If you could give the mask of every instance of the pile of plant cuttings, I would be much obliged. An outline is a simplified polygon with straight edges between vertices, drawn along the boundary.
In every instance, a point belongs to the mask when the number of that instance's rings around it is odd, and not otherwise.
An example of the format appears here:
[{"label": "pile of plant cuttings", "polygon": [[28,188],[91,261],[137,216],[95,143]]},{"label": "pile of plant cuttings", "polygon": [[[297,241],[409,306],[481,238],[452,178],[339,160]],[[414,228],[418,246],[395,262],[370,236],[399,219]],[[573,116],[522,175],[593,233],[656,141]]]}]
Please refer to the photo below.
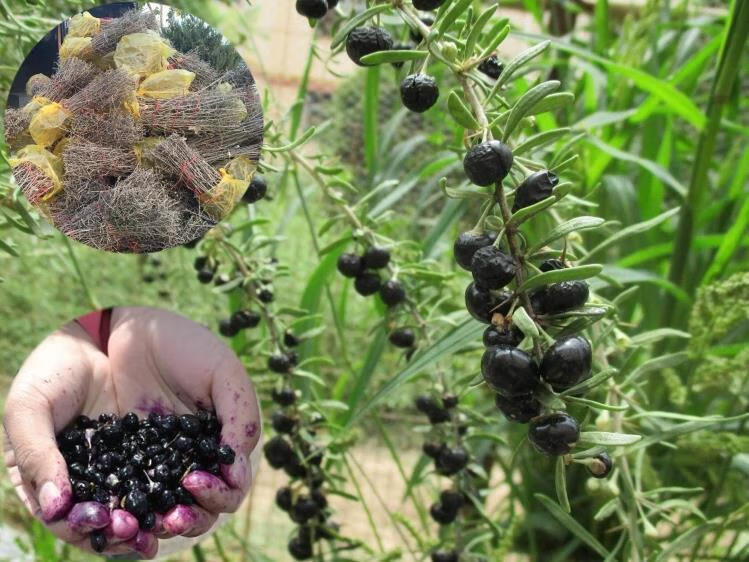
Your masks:
[{"label": "pile of plant cuttings", "polygon": [[10,160],[17,183],[25,195],[62,233],[90,246],[107,251],[143,253],[157,251],[197,239],[228,214],[240,200],[253,177],[260,154],[263,130],[262,110],[253,77],[244,63],[221,73],[193,52],[180,53],[160,34],[156,12],[135,9],[116,19],[99,19],[86,12],[73,17],[59,28],[64,37],[53,76],[33,75],[25,85],[29,103],[6,111],[6,142],[13,152]]}]

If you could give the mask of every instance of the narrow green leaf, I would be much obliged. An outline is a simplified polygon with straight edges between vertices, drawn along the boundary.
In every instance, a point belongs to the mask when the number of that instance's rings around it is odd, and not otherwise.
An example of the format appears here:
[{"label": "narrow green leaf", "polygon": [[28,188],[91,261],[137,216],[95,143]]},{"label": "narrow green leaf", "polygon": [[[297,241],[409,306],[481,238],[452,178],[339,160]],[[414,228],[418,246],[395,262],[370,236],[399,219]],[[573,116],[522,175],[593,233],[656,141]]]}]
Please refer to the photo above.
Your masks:
[{"label": "narrow green leaf", "polygon": [[657,356],[647,360],[637,367],[623,380],[622,384],[631,384],[647,373],[677,366],[688,360],[689,356],[687,352],[677,352],[675,353]]},{"label": "narrow green leaf", "polygon": [[530,247],[526,253],[531,254],[535,253],[548,244],[573,232],[596,228],[605,223],[604,219],[598,217],[586,216],[580,216],[567,221],[555,227],[542,239]]},{"label": "narrow green leaf", "polygon": [[598,275],[602,270],[602,266],[594,263],[593,265],[579,266],[545,272],[539,274],[526,280],[517,290],[519,292],[526,291],[540,286],[564,281],[583,280]]},{"label": "narrow green leaf", "polygon": [[472,56],[476,44],[484,28],[491,18],[498,7],[498,3],[493,3],[481,13],[474,23],[468,36],[463,51],[464,57],[468,57]]},{"label": "narrow green leaf", "polygon": [[666,338],[671,337],[685,338],[686,339],[691,338],[691,334],[678,330],[670,328],[661,328],[653,330],[647,331],[636,335],[631,338],[631,344],[635,346],[642,346],[658,342]]},{"label": "narrow green leaf", "polygon": [[727,232],[723,235],[723,240],[710,265],[702,280],[703,285],[708,283],[720,275],[733,258],[737,250],[746,236],[749,226],[749,199],[745,198],[737,215]]},{"label": "narrow green leaf", "polygon": [[428,51],[418,50],[391,50],[389,51],[380,51],[366,55],[361,58],[361,62],[367,65],[376,65],[388,63],[406,62],[422,58],[428,55]]},{"label": "narrow green leaf", "polygon": [[527,49],[520,53],[507,64],[491,91],[490,97],[495,93],[505,84],[506,84],[515,72],[526,63],[540,54],[548,48],[551,42],[547,40],[542,42]]},{"label": "narrow green leaf", "polygon": [[492,36],[492,40],[487,44],[480,56],[481,61],[482,60],[490,56],[505,39],[509,35],[510,29],[510,25],[505,25],[499,32]]},{"label": "narrow green leaf", "polygon": [[602,557],[606,557],[610,555],[605,547],[591,534],[550,498],[541,493],[537,493],[533,496],[543,504],[546,509],[562,524],[583,542],[589,546]]},{"label": "narrow green leaf", "polygon": [[436,22],[438,34],[438,38],[442,36],[458,19],[461,14],[472,4],[473,0],[457,0],[440,19]]},{"label": "narrow green leaf", "polygon": [[558,501],[560,506],[566,513],[570,513],[571,509],[566,488],[566,470],[565,463],[562,456],[558,456],[557,459],[555,469],[555,487]]},{"label": "narrow green leaf", "polygon": [[667,441],[675,437],[689,433],[703,430],[726,422],[739,421],[749,418],[749,413],[732,417],[710,416],[698,421],[693,421],[687,422],[656,431],[652,434],[647,436],[640,441],[628,447],[625,454],[629,454],[640,449],[648,447],[652,445]]},{"label": "narrow green leaf", "polygon": [[504,129],[504,134],[503,141],[506,142],[519,122],[534,105],[545,97],[552,93],[560,87],[561,83],[555,80],[551,80],[542,83],[535,86],[523,94],[517,101],[511,111]]},{"label": "narrow green leaf", "polygon": [[391,4],[381,4],[368,9],[352,18],[336,33],[331,42],[331,50],[335,49],[345,41],[351,31],[373,17],[379,14],[391,10]]},{"label": "narrow green leaf", "polygon": [[618,373],[618,369],[611,367],[597,373],[591,377],[578,383],[570,388],[562,392],[560,396],[575,395],[583,393],[601,384]]},{"label": "narrow green leaf", "polygon": [[633,444],[642,439],[641,435],[618,433],[591,431],[585,431],[580,433],[580,438],[578,442],[588,444],[606,446],[621,446]]},{"label": "narrow green leaf", "polygon": [[353,415],[349,420],[347,425],[350,426],[368,411],[429,366],[444,357],[450,356],[463,348],[467,345],[476,341],[484,330],[484,326],[469,318],[459,325],[423,351],[412,358],[411,362],[403,369],[391,378],[375,392],[369,398]]},{"label": "narrow green leaf", "polygon": [[664,562],[676,559],[678,551],[686,550],[693,546],[696,542],[707,534],[712,532],[719,531],[721,527],[720,523],[707,522],[694,527],[692,527],[672,541],[667,546],[659,555],[655,562]]},{"label": "narrow green leaf", "polygon": [[306,130],[302,136],[288,144],[278,147],[263,146],[263,150],[270,152],[277,153],[287,152],[292,150],[302,145],[308,141],[316,132],[316,128],[313,126]]},{"label": "narrow green leaf", "polygon": [[580,261],[584,262],[588,260],[594,255],[614,244],[628,237],[645,232],[659,225],[675,215],[679,212],[680,207],[675,207],[651,219],[623,228],[599,244],[582,257]]},{"label": "narrow green leaf", "polygon": [[470,110],[466,106],[454,89],[448,96],[447,103],[448,110],[455,121],[463,127],[472,130],[479,130],[479,124]]},{"label": "narrow green leaf", "polygon": [[526,312],[524,307],[518,307],[512,315],[512,323],[520,329],[526,337],[539,338],[539,332],[535,322],[530,317]]},{"label": "narrow green leaf", "polygon": [[20,255],[14,247],[2,240],[0,240],[0,250],[4,251],[9,254],[15,257],[20,257]]},{"label": "narrow green leaf", "polygon": [[518,156],[530,151],[531,149],[543,147],[554,142],[569,133],[570,129],[565,127],[541,132],[529,137],[515,147],[513,151],[513,156]]},{"label": "narrow green leaf", "polygon": [[542,99],[529,109],[526,114],[527,116],[536,115],[547,112],[552,111],[566,107],[574,102],[575,96],[570,92],[559,92],[557,93],[553,93]]}]

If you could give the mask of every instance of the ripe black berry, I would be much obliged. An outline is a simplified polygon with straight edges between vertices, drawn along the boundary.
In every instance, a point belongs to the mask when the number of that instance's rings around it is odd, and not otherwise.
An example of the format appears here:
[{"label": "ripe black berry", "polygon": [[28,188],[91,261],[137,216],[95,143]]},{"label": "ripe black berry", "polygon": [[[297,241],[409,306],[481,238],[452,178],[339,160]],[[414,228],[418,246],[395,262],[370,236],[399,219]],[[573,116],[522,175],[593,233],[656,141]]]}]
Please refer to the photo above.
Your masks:
[{"label": "ripe black berry", "polygon": [[288,546],[288,551],[295,560],[306,560],[311,558],[313,554],[312,543],[307,537],[296,536],[289,541]]},{"label": "ripe black berry", "polygon": [[324,17],[328,10],[328,3],[324,0],[296,0],[296,11],[304,17],[318,19]]},{"label": "ripe black berry", "polygon": [[369,296],[375,294],[380,289],[380,279],[377,273],[369,271],[365,271],[356,278],[354,283],[355,289],[361,296]]},{"label": "ripe black berry", "polygon": [[[409,31],[409,35],[412,41],[418,44],[423,40],[423,38],[420,30],[412,27]],[[434,18],[427,16],[419,18],[425,26],[430,27],[434,24]]]},{"label": "ripe black berry", "polygon": [[457,510],[450,510],[440,502],[437,502],[430,507],[430,514],[433,520],[442,525],[446,525],[451,523],[457,518]]},{"label": "ripe black berry", "polygon": [[107,539],[103,531],[97,530],[90,533],[90,541],[91,547],[95,552],[99,553],[103,552],[107,545]]},{"label": "ripe black berry", "polygon": [[550,384],[554,390],[558,392],[566,389],[589,376],[591,368],[592,354],[590,343],[584,338],[580,336],[571,336],[559,340],[545,352],[540,368],[541,378]]},{"label": "ripe black berry", "polygon": [[133,489],[128,492],[123,500],[122,507],[136,517],[140,517],[146,514],[149,509],[149,504],[148,499],[145,493],[138,489]]},{"label": "ripe black berry", "polygon": [[534,173],[527,177],[516,190],[514,203],[512,209],[513,213],[520,209],[524,208],[539,202],[551,196],[553,189],[559,182],[558,177],[553,173],[547,170],[543,170]]},{"label": "ripe black berry", "polygon": [[264,451],[266,458],[271,466],[277,469],[284,467],[295,455],[291,446],[282,436],[276,436],[267,442],[264,447]]},{"label": "ripe black berry", "polygon": [[214,275],[214,271],[210,269],[202,269],[198,272],[197,277],[200,283],[205,284],[210,283],[213,279]]},{"label": "ripe black berry", "polygon": [[497,232],[485,231],[480,233],[473,230],[461,233],[455,241],[453,248],[456,261],[461,268],[470,271],[472,259],[476,251],[486,246],[490,246],[496,241]]},{"label": "ripe black berry", "polygon": [[277,404],[284,406],[289,406],[293,404],[296,400],[296,394],[294,390],[290,388],[283,388],[279,390],[273,389],[271,396],[273,401]]},{"label": "ripe black berry", "polygon": [[447,409],[451,409],[455,407],[459,402],[458,396],[451,394],[444,394],[442,397],[442,401],[443,407]]},{"label": "ripe black berry", "polygon": [[290,348],[298,346],[300,342],[300,340],[294,333],[287,329],[284,334],[284,345]]},{"label": "ripe black berry", "polygon": [[245,203],[250,204],[256,203],[265,197],[267,193],[267,184],[265,179],[260,173],[255,173],[248,187],[242,197],[242,201]]},{"label": "ripe black berry", "polygon": [[558,456],[569,453],[578,441],[580,432],[579,424],[574,418],[563,412],[558,412],[539,417],[531,420],[528,432],[529,439],[538,451],[550,455]]},{"label": "ripe black berry", "polygon": [[582,306],[587,302],[589,295],[589,288],[587,282],[580,280],[573,281],[565,281],[549,285],[538,290],[532,296],[532,303],[535,313],[542,314],[555,314],[567,311]]},{"label": "ripe black berry", "polygon": [[259,300],[264,303],[270,303],[274,301],[274,294],[272,290],[267,288],[263,288],[258,291],[257,295]]},{"label": "ripe black berry", "polygon": [[277,433],[289,434],[295,430],[298,422],[295,418],[288,416],[281,411],[275,411],[272,415],[272,426]]},{"label": "ripe black berry", "polygon": [[[156,523],[156,514],[153,512],[148,512],[143,516],[138,519],[139,523],[139,528],[146,531],[154,528]],[[166,509],[171,509],[174,505],[173,505]]]},{"label": "ripe black berry", "polygon": [[353,62],[360,66],[368,66],[361,62],[361,58],[367,55],[380,51],[386,51],[391,49],[393,45],[393,41],[391,36],[388,31],[383,28],[374,26],[364,26],[356,28],[349,33],[346,43],[346,50],[348,55]]},{"label": "ripe black berry", "polygon": [[485,289],[494,290],[502,288],[513,280],[516,272],[516,265],[513,258],[499,249],[493,246],[486,246],[476,251],[471,262],[471,270],[475,283],[480,287]]},{"label": "ripe black berry", "polygon": [[536,387],[538,383],[538,368],[531,356],[519,349],[506,346],[496,346],[487,349],[482,356],[481,371],[485,381],[491,389],[507,397],[530,394]]},{"label": "ripe black berry", "polygon": [[417,410],[426,415],[432,424],[437,424],[449,421],[451,417],[449,412],[435,399],[428,395],[420,395],[415,398],[415,403]]},{"label": "ripe black berry", "polygon": [[293,497],[291,488],[286,486],[278,489],[275,496],[275,502],[278,507],[284,511],[289,511],[293,504]]},{"label": "ripe black berry", "polygon": [[339,0],[327,0],[328,9],[331,10],[337,6],[339,2]]},{"label": "ripe black berry", "polygon": [[432,76],[425,74],[412,74],[403,79],[401,83],[400,90],[401,99],[405,107],[412,111],[419,113],[425,112],[435,104],[439,96],[439,89],[435,80]]},{"label": "ripe black berry", "polygon": [[443,4],[445,0],[413,0],[413,6],[418,10],[426,10],[424,11],[434,10],[438,8]]},{"label": "ripe black berry", "polygon": [[462,493],[454,490],[443,490],[440,495],[440,503],[448,510],[453,511],[457,511],[463,506],[464,502],[464,497]]},{"label": "ripe black berry", "polygon": [[208,256],[204,256],[200,255],[202,256],[197,256],[194,261],[194,269],[197,271],[204,270],[202,269],[207,269],[208,263]]},{"label": "ripe black berry", "polygon": [[94,489],[91,483],[83,480],[71,480],[71,484],[75,501],[78,502],[89,501],[92,497]]},{"label": "ripe black berry", "polygon": [[524,335],[515,325],[499,327],[494,325],[487,327],[483,334],[483,344],[487,347],[500,346],[498,345],[514,347],[518,345],[524,339]]},{"label": "ripe black berry", "polygon": [[219,331],[222,336],[230,338],[235,336],[239,333],[239,328],[233,323],[231,319],[223,319],[219,321]]},{"label": "ripe black berry", "polygon": [[429,442],[425,442],[422,447],[422,452],[428,457],[435,459],[438,457],[444,445],[442,444],[433,443]]},{"label": "ripe black berry", "polygon": [[388,280],[381,286],[379,291],[380,297],[384,304],[390,307],[396,306],[404,301],[406,297],[406,291],[402,284],[396,280]]},{"label": "ripe black berry", "polygon": [[318,506],[311,497],[304,495],[300,495],[294,504],[291,515],[293,520],[298,523],[304,523],[313,517],[318,513],[319,508]]},{"label": "ripe black berry", "polygon": [[138,428],[139,422],[138,416],[133,412],[128,412],[122,419],[122,427],[124,431],[131,433],[135,432]]},{"label": "ripe black berry", "polygon": [[454,550],[439,550],[431,552],[431,562],[459,562],[459,557],[458,553]]},{"label": "ripe black berry", "polygon": [[244,310],[239,310],[233,313],[229,321],[233,328],[237,330],[252,328],[256,327],[260,321],[260,316],[256,313],[252,311],[242,309]]},{"label": "ripe black berry", "polygon": [[469,459],[468,451],[460,445],[455,447],[445,447],[441,450],[439,455],[436,460],[436,468],[439,473],[447,476],[454,475],[467,466]]},{"label": "ripe black berry", "polygon": [[591,459],[591,463],[587,465],[588,472],[595,478],[601,479],[607,477],[610,473],[613,467],[613,462],[610,456],[607,452],[603,451]]},{"label": "ripe black berry", "polygon": [[509,172],[513,162],[513,154],[508,146],[496,140],[482,142],[472,147],[467,153],[463,162],[464,170],[470,181],[479,186],[488,186],[503,180]]},{"label": "ripe black berry", "polygon": [[337,268],[340,273],[346,277],[353,278],[361,274],[364,268],[361,258],[355,254],[351,253],[344,253],[339,256],[337,263]]},{"label": "ripe black berry", "polygon": [[414,345],[415,339],[415,335],[412,329],[408,328],[397,328],[390,333],[388,337],[391,344],[399,348],[410,348]]},{"label": "ripe black berry", "polygon": [[479,71],[491,78],[495,80],[499,78],[504,68],[503,63],[499,61],[498,57],[496,55],[492,55],[481,62],[477,67]]},{"label": "ripe black berry", "polygon": [[200,421],[195,415],[189,414],[185,414],[180,416],[179,421],[180,429],[188,436],[192,437],[196,437],[200,434],[201,426]]},{"label": "ripe black berry", "polygon": [[282,374],[286,373],[290,370],[292,365],[288,355],[285,353],[277,353],[270,356],[268,360],[268,368],[273,372]]},{"label": "ripe black berry", "polygon": [[235,459],[235,453],[233,449],[228,445],[224,444],[219,447],[217,453],[217,458],[219,463],[225,465],[230,465],[234,463]]},{"label": "ripe black berry", "polygon": [[491,324],[493,315],[497,313],[505,315],[510,311],[512,293],[505,291],[493,294],[488,290],[478,287],[477,284],[472,282],[467,287],[465,293],[465,304],[468,311],[472,317],[482,323]]},{"label": "ripe black berry", "polygon": [[315,489],[311,491],[310,496],[320,510],[327,508],[328,503],[327,499],[324,493],[319,489]]},{"label": "ripe black berry", "polygon": [[554,270],[558,270],[566,268],[565,264],[562,260],[556,259],[548,259],[540,264],[539,268],[542,272],[546,272]]},{"label": "ripe black berry", "polygon": [[175,500],[177,504],[186,505],[194,505],[195,501],[194,497],[183,487],[180,485],[175,488]]},{"label": "ripe black berry", "polygon": [[218,448],[216,442],[212,438],[208,438],[202,437],[197,442],[197,448],[198,452],[202,458],[208,461],[213,461],[217,459],[218,453]]},{"label": "ripe black berry", "polygon": [[363,255],[361,259],[364,268],[369,269],[381,269],[387,267],[390,260],[390,251],[385,248],[374,246],[368,249]]},{"label": "ripe black berry", "polygon": [[500,394],[496,394],[496,406],[509,421],[520,423],[527,423],[533,418],[541,415],[541,404],[531,395],[522,395],[506,398]]}]

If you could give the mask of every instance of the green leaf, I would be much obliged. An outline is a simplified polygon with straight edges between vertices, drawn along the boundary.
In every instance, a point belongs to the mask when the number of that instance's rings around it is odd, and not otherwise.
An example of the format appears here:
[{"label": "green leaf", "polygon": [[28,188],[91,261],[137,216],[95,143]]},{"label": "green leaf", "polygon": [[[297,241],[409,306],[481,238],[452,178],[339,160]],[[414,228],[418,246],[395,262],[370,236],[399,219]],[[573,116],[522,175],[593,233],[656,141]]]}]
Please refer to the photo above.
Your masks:
[{"label": "green leaf", "polygon": [[493,3],[481,13],[474,23],[468,36],[463,51],[464,57],[468,57],[472,56],[476,44],[484,28],[491,18],[498,6],[498,3]]},{"label": "green leaf", "polygon": [[526,337],[539,338],[539,332],[535,323],[526,312],[524,307],[519,307],[512,313],[512,323],[520,329]]},{"label": "green leaf", "polygon": [[625,454],[629,454],[640,449],[648,447],[652,445],[660,443],[681,435],[703,430],[726,422],[739,421],[749,418],[749,413],[731,417],[709,416],[697,421],[692,421],[679,424],[663,429],[658,430],[636,443],[628,447]]},{"label": "green leaf", "polygon": [[585,392],[601,384],[618,373],[618,369],[610,367],[597,373],[591,377],[578,383],[566,390],[560,393],[561,396],[574,395]]},{"label": "green leaf", "polygon": [[622,385],[631,384],[647,373],[677,366],[688,360],[689,356],[687,352],[678,352],[659,356],[647,360],[637,367],[623,380]]},{"label": "green leaf", "polygon": [[602,218],[590,216],[581,216],[569,220],[555,227],[542,239],[529,248],[526,253],[531,255],[550,243],[573,232],[597,228],[606,222]]},{"label": "green leaf", "polygon": [[455,121],[463,127],[468,129],[475,130],[479,130],[479,124],[470,110],[466,106],[454,89],[448,96],[447,101],[448,110]]},{"label": "green leaf", "polygon": [[721,523],[707,522],[690,528],[670,543],[660,554],[655,562],[664,562],[675,559],[679,551],[685,550],[693,546],[696,542],[707,534],[721,530]]},{"label": "green leaf", "polygon": [[562,524],[576,536],[601,556],[605,558],[610,555],[605,547],[592,535],[550,498],[541,493],[537,493],[533,496],[543,504],[546,509]]},{"label": "green leaf", "polygon": [[551,42],[546,40],[523,51],[511,60],[505,67],[502,73],[493,87],[489,97],[491,97],[505,84],[506,84],[515,72],[526,63],[539,55],[548,48]]},{"label": "green leaf", "polygon": [[582,257],[580,261],[583,262],[589,260],[591,256],[628,237],[648,231],[659,225],[675,215],[679,212],[680,207],[675,207],[653,218],[624,228],[619,230],[614,234],[599,244]]},{"label": "green leaf", "polygon": [[527,291],[540,286],[564,281],[583,280],[598,275],[602,269],[602,265],[594,264],[595,265],[579,266],[545,272],[539,274],[525,281],[517,290],[517,292]]},{"label": "green leaf", "polygon": [[458,20],[459,16],[465,12],[468,6],[472,4],[473,0],[457,0],[439,20],[436,24],[438,33],[438,38],[440,37]]},{"label": "green leaf", "polygon": [[527,114],[528,110],[545,97],[552,93],[560,87],[561,83],[555,80],[551,80],[542,83],[535,86],[526,92],[519,98],[509,114],[504,130],[504,135],[503,140],[505,143],[514,130],[520,120]]},{"label": "green leaf", "polygon": [[263,150],[270,152],[277,153],[287,152],[292,150],[302,145],[308,141],[316,132],[316,128],[312,126],[304,132],[302,136],[288,144],[278,147],[263,146]]},{"label": "green leaf", "polygon": [[557,459],[555,469],[555,487],[558,501],[560,506],[566,513],[570,513],[571,509],[567,493],[565,473],[566,473],[564,460],[562,456],[558,456]]},{"label": "green leaf", "polygon": [[0,250],[4,251],[12,256],[16,257],[20,257],[20,255],[14,247],[2,240],[0,240]]},{"label": "green leaf", "polygon": [[632,337],[631,340],[632,345],[637,346],[643,346],[658,342],[666,338],[673,337],[684,338],[686,339],[691,338],[691,334],[678,330],[670,328],[662,328],[643,332]]},{"label": "green leaf", "polygon": [[380,51],[366,55],[360,61],[366,65],[377,65],[385,63],[389,63],[406,62],[419,59],[425,57],[429,54],[428,51],[418,50],[392,50],[388,51]]},{"label": "green leaf", "polygon": [[664,168],[655,162],[618,149],[604,142],[596,137],[591,136],[584,140],[595,146],[601,150],[620,160],[634,163],[648,171],[664,183],[670,187],[680,196],[685,196],[687,192],[687,188],[683,185]]},{"label": "green leaf", "polygon": [[407,366],[390,379],[375,392],[370,397],[354,414],[346,425],[350,426],[371,409],[436,361],[453,354],[479,339],[485,327],[469,317],[452,330],[423,351],[414,356]]},{"label": "green leaf", "polygon": [[552,143],[569,133],[570,129],[565,127],[566,128],[559,128],[541,132],[529,137],[515,147],[513,151],[513,156],[518,156],[530,151],[532,149],[542,147]]},{"label": "green leaf", "polygon": [[342,26],[333,38],[331,44],[331,50],[335,49],[345,41],[351,31],[373,17],[379,14],[391,10],[391,4],[380,4],[372,7],[348,20],[346,24]]},{"label": "green leaf", "polygon": [[553,93],[538,102],[528,111],[526,115],[530,116],[552,111],[566,107],[574,102],[575,96],[570,92],[559,92],[557,93]]},{"label": "green leaf", "polygon": [[606,446],[620,446],[629,445],[637,442],[643,439],[641,435],[618,433],[591,431],[584,431],[580,433],[579,443]]},{"label": "green leaf", "polygon": [[480,61],[490,56],[496,49],[505,39],[509,35],[510,29],[510,25],[505,25],[500,31],[492,36],[492,40],[487,44],[480,56]]},{"label": "green leaf", "polygon": [[724,234],[722,242],[701,282],[703,285],[708,283],[720,275],[732,259],[737,251],[746,235],[749,225],[749,198],[745,198],[738,213],[732,223],[728,231]]}]

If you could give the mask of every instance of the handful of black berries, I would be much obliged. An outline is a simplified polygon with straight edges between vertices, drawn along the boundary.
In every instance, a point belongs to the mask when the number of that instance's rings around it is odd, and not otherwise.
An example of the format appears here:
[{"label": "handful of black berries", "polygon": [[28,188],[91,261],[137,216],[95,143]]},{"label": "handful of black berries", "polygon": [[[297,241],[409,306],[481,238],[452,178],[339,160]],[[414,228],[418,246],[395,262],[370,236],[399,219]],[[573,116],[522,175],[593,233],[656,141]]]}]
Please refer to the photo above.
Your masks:
[{"label": "handful of black berries", "polygon": [[[164,514],[179,504],[192,505],[196,500],[181,484],[183,478],[192,471],[202,470],[221,477],[220,466],[234,464],[235,452],[230,446],[220,444],[221,426],[214,411],[199,410],[194,414],[175,415],[150,413],[144,420],[131,411],[120,418],[116,414],[104,413],[94,420],[82,415],[56,437],[58,446],[66,462],[75,502],[97,502],[109,508],[126,510],[136,518],[142,531],[153,529],[156,523],[156,514]],[[90,535],[91,547],[99,553],[106,548],[107,539],[103,532],[97,530]]]}]

